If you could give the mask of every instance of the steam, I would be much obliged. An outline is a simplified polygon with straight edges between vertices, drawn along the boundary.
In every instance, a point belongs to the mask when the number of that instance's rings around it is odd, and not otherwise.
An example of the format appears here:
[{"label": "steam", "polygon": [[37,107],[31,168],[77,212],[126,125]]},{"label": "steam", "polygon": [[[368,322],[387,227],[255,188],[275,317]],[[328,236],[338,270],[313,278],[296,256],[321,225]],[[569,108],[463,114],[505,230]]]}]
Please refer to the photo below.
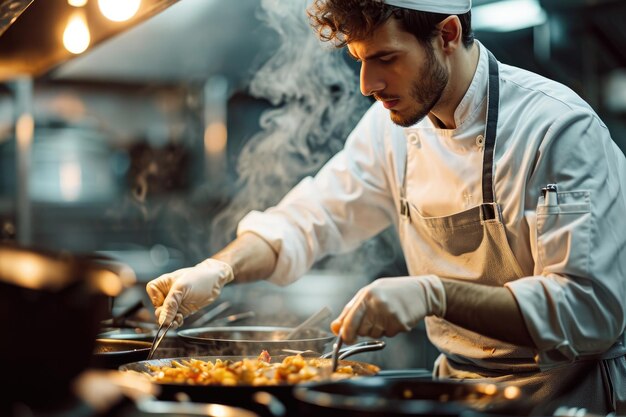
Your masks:
[{"label": "steam", "polygon": [[309,3],[305,0],[262,0],[259,18],[279,35],[279,46],[276,52],[256,73],[251,81],[250,92],[253,96],[264,98],[276,106],[261,116],[260,123],[262,130],[249,140],[238,159],[238,192],[232,201],[213,221],[211,248],[217,250],[233,239],[238,221],[252,209],[261,210],[274,205],[303,177],[314,174],[327,160],[341,148],[346,137],[368,106],[368,101],[358,92],[358,76],[348,66],[340,52],[330,45],[320,43],[309,24],[306,9]]}]

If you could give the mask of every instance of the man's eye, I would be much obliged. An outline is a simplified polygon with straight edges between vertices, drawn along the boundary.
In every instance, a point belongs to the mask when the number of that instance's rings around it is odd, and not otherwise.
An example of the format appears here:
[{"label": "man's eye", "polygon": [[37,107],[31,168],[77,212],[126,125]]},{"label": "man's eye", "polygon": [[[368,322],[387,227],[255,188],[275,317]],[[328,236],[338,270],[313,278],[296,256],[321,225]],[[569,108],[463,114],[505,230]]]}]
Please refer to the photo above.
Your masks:
[{"label": "man's eye", "polygon": [[391,56],[386,56],[384,57],[380,57],[379,60],[380,62],[387,63],[391,62],[393,59],[393,57]]}]

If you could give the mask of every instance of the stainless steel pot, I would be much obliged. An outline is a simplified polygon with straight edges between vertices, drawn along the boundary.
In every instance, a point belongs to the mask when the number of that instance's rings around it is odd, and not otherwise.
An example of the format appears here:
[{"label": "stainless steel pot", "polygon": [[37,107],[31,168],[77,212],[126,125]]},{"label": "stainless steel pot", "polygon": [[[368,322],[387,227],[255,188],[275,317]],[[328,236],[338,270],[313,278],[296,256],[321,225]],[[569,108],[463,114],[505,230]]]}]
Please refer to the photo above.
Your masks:
[{"label": "stainless steel pot", "polygon": [[208,327],[182,330],[178,331],[178,336],[186,342],[201,346],[201,355],[232,355],[255,356],[265,349],[272,355],[279,355],[284,353],[283,349],[302,350],[309,350],[320,353],[328,350],[330,344],[336,337],[328,331],[313,328],[305,329],[301,332],[298,339],[290,340],[283,340],[294,328],[286,327],[264,326],[231,326],[227,327]]}]

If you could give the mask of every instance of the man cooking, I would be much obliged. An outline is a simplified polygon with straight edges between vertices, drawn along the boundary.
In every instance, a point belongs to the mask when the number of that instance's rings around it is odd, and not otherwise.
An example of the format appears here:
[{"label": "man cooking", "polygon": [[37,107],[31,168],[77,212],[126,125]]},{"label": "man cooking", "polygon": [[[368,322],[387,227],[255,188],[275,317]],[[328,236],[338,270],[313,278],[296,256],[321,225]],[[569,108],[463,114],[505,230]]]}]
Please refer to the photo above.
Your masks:
[{"label": "man cooking", "polygon": [[[160,323],[181,323],[184,317],[214,301],[225,284],[263,279],[286,285],[305,273],[316,261],[329,254],[349,251],[391,225],[397,227],[410,276],[379,279],[360,290],[332,323],[332,330],[350,344],[359,336],[382,337],[410,330],[424,318],[430,341],[442,352],[433,369],[436,377],[489,379],[520,385],[535,403],[578,406],[603,415],[614,410],[626,414],[626,308],[623,301],[626,297],[626,161],[603,122],[585,102],[567,87],[529,72],[502,64],[471,34],[470,0],[315,0],[308,13],[320,37],[346,49],[360,64],[360,92],[377,100],[350,134],[343,148],[314,177],[302,180],[278,205],[263,212],[251,212],[240,222],[236,239],[219,253],[195,266],[165,274],[146,285]],[[574,379],[575,386],[562,385]]]}]

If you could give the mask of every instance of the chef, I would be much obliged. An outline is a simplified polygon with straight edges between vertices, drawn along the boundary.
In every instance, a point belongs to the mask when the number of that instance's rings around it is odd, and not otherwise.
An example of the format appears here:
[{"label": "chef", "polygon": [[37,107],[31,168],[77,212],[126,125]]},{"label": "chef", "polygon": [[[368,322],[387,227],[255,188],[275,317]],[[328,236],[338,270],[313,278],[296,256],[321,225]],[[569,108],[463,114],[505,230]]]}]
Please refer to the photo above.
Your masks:
[{"label": "chef", "polygon": [[184,317],[214,301],[224,284],[262,279],[286,285],[305,273],[316,261],[329,254],[350,251],[392,224],[398,231],[410,276],[382,278],[359,290],[330,327],[349,344],[359,336],[382,337],[409,330],[425,319],[428,337],[441,353],[434,366],[435,377],[498,381],[518,385],[540,407],[565,405],[603,414],[613,411],[626,414],[626,232],[626,160],[602,121],[589,105],[567,87],[522,69],[503,64],[471,34],[471,0],[315,0],[308,12],[319,37],[347,50],[360,64],[360,92],[377,99],[346,140],[345,146],[314,177],[302,180],[278,205],[263,212],[252,211],[239,223],[237,239],[217,254],[195,266],[165,274],[146,285],[160,323],[181,323]]}]

